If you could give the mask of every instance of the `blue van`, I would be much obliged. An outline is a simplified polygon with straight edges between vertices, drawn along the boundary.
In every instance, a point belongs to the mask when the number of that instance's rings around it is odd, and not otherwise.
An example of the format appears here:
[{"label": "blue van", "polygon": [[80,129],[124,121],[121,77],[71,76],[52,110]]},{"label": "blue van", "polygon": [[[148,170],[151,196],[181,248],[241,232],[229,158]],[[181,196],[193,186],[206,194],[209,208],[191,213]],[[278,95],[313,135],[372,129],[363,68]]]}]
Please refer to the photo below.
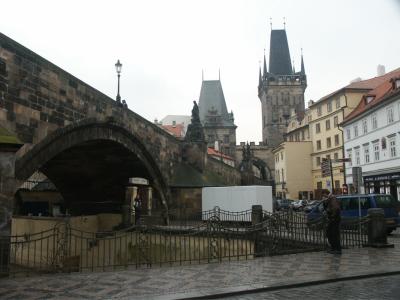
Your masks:
[{"label": "blue van", "polygon": [[[369,208],[383,208],[385,216],[387,229],[388,233],[396,229],[396,228],[400,223],[399,215],[397,210],[398,204],[396,200],[391,195],[383,194],[360,194],[358,195],[342,195],[337,197],[340,203],[342,220],[353,218],[366,216]],[[321,202],[312,209],[307,215],[307,221],[312,221],[322,217],[324,210],[323,202]]]}]

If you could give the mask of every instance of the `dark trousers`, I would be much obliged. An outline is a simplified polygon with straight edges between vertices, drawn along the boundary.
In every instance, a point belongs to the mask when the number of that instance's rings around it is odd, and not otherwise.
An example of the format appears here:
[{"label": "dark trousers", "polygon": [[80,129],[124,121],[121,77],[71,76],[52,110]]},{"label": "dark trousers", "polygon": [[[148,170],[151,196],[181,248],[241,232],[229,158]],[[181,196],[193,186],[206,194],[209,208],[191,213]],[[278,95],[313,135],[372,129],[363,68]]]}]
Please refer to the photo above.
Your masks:
[{"label": "dark trousers", "polygon": [[340,220],[330,220],[328,221],[327,232],[327,236],[329,244],[330,244],[331,250],[340,251],[341,251],[340,234]]},{"label": "dark trousers", "polygon": [[141,211],[140,209],[135,209],[135,225],[139,224],[140,223]]}]

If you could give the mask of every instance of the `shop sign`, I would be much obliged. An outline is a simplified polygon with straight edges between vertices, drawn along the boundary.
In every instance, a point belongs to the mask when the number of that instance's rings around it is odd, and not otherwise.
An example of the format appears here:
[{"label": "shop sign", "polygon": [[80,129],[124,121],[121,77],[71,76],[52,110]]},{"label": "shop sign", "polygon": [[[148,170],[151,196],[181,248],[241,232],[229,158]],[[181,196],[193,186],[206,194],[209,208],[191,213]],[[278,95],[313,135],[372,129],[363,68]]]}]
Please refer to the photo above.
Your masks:
[{"label": "shop sign", "polygon": [[400,179],[400,173],[394,173],[390,174],[385,174],[381,175],[369,176],[364,177],[364,181],[366,182],[381,181],[392,180],[396,180]]}]

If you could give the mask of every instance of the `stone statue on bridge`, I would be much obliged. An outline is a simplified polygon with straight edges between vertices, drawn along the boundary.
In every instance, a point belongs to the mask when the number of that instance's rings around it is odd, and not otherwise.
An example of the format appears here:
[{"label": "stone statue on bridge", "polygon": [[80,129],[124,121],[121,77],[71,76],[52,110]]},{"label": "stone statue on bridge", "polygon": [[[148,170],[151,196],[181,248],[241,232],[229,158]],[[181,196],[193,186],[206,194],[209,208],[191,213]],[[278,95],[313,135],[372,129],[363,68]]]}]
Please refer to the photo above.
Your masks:
[{"label": "stone statue on bridge", "polygon": [[185,138],[187,141],[194,142],[205,142],[203,127],[200,120],[199,112],[199,108],[196,102],[197,101],[193,101],[194,104],[192,110],[191,124],[189,124]]}]

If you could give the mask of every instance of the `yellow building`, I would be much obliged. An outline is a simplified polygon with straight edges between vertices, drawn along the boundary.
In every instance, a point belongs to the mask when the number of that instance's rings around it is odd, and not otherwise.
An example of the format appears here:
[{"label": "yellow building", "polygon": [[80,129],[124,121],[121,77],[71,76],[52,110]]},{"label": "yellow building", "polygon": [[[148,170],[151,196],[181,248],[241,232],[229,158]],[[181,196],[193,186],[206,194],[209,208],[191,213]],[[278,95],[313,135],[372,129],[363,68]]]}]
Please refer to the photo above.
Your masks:
[{"label": "yellow building", "polygon": [[311,141],[301,141],[295,142],[285,141],[273,150],[275,161],[275,172],[276,194],[277,198],[290,199],[310,199],[310,192],[312,191],[311,162],[311,158],[310,154],[312,149],[312,145]]},{"label": "yellow building", "polygon": [[343,163],[334,161],[334,160],[343,158],[343,133],[339,125],[343,120],[358,104],[364,94],[379,85],[389,75],[386,75],[352,83],[322,98],[318,102],[309,101],[309,113],[308,118],[309,128],[312,144],[312,151],[311,155],[312,165],[312,180],[313,188],[317,190],[324,189],[330,189],[332,184],[330,177],[322,177],[321,167],[321,163],[324,158],[333,160],[332,164],[333,180],[333,188],[340,189],[345,182],[345,177]]}]

